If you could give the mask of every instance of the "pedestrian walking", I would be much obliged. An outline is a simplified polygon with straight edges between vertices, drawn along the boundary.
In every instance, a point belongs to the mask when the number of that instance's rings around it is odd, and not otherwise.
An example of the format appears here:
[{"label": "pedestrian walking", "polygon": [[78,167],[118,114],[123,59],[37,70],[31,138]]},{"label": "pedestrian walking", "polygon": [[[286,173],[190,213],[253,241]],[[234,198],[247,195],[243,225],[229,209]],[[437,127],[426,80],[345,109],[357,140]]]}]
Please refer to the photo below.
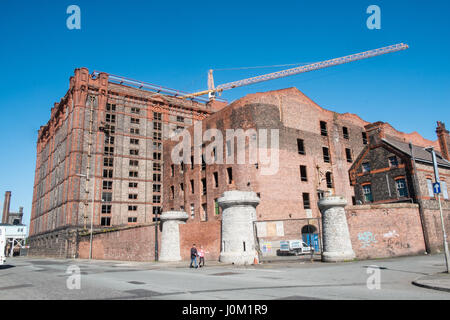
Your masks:
[{"label": "pedestrian walking", "polygon": [[197,259],[198,253],[195,245],[194,243],[191,249],[190,248],[191,257],[190,268],[193,268],[193,262],[195,268],[198,268],[197,263]]},{"label": "pedestrian walking", "polygon": [[204,258],[205,254],[205,250],[204,250],[202,245],[201,244],[199,251],[198,249],[199,263],[199,267],[201,267],[205,265],[205,261]]}]

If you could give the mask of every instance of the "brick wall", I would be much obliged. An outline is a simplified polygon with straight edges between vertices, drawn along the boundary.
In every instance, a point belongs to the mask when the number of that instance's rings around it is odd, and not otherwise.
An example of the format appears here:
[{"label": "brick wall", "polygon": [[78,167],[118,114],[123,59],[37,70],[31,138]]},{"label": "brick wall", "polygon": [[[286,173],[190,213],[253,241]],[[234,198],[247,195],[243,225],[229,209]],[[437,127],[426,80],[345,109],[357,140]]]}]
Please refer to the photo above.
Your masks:
[{"label": "brick wall", "polygon": [[[155,229],[153,224],[141,226],[129,227],[112,231],[99,232],[93,235],[92,258],[102,260],[142,261],[155,261]],[[90,238],[89,233],[80,237],[79,248],[79,258],[83,259],[87,259],[89,255]],[[160,247],[160,238],[161,234],[158,229],[158,242]]]},{"label": "brick wall", "polygon": [[358,206],[346,206],[346,213],[353,249],[357,258],[362,259],[378,258],[419,254],[425,252],[425,245],[419,213],[418,205],[414,204],[409,204],[401,203],[398,204],[362,205]]},{"label": "brick wall", "polygon": [[216,221],[198,222],[193,222],[180,225],[180,248],[182,260],[190,260],[190,249],[195,242],[197,248],[203,245],[204,250],[208,252],[205,255],[205,261],[212,260],[216,261],[219,259],[221,247],[221,221],[215,220]]}]

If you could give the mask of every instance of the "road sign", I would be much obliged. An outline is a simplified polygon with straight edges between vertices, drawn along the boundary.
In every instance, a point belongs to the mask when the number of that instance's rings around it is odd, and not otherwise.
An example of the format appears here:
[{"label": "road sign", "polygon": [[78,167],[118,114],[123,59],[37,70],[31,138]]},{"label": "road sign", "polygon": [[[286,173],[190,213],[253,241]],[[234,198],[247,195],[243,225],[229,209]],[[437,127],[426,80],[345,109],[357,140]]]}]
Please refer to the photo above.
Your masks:
[{"label": "road sign", "polygon": [[433,189],[435,194],[439,194],[441,193],[441,189],[440,184],[439,182],[435,182],[433,185]]}]

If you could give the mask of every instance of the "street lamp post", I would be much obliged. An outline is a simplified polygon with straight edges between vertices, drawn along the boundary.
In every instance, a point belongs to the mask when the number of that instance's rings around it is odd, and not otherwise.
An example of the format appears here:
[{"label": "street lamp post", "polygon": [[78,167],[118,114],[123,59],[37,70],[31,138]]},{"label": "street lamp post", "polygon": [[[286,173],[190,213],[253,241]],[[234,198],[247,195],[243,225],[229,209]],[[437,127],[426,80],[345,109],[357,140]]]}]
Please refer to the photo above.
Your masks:
[{"label": "street lamp post", "polygon": [[[447,238],[446,232],[443,215],[442,209],[440,192],[436,195],[438,195],[438,200],[440,213],[441,223],[443,233],[443,237],[444,251],[446,265],[447,273],[450,273],[449,258],[449,252]],[[435,181],[436,183],[440,183],[440,181],[437,162],[436,157],[436,155],[433,147],[429,147],[424,149],[430,152],[431,152],[433,163],[434,169]]]}]

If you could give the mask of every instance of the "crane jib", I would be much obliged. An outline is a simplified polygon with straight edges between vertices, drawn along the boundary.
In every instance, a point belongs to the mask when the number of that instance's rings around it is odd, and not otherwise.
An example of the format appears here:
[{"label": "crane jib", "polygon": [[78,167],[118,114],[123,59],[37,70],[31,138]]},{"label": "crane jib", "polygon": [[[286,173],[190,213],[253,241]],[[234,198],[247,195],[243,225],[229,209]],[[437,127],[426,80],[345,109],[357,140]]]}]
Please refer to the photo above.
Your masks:
[{"label": "crane jib", "polygon": [[360,60],[380,55],[407,49],[409,45],[401,43],[399,44],[393,45],[377,49],[367,51],[338,58],[315,63],[309,65],[297,67],[272,73],[236,81],[219,85],[218,85],[214,91],[221,91],[238,87],[251,84],[274,79],[311,71],[328,67],[343,64],[349,62]]}]

